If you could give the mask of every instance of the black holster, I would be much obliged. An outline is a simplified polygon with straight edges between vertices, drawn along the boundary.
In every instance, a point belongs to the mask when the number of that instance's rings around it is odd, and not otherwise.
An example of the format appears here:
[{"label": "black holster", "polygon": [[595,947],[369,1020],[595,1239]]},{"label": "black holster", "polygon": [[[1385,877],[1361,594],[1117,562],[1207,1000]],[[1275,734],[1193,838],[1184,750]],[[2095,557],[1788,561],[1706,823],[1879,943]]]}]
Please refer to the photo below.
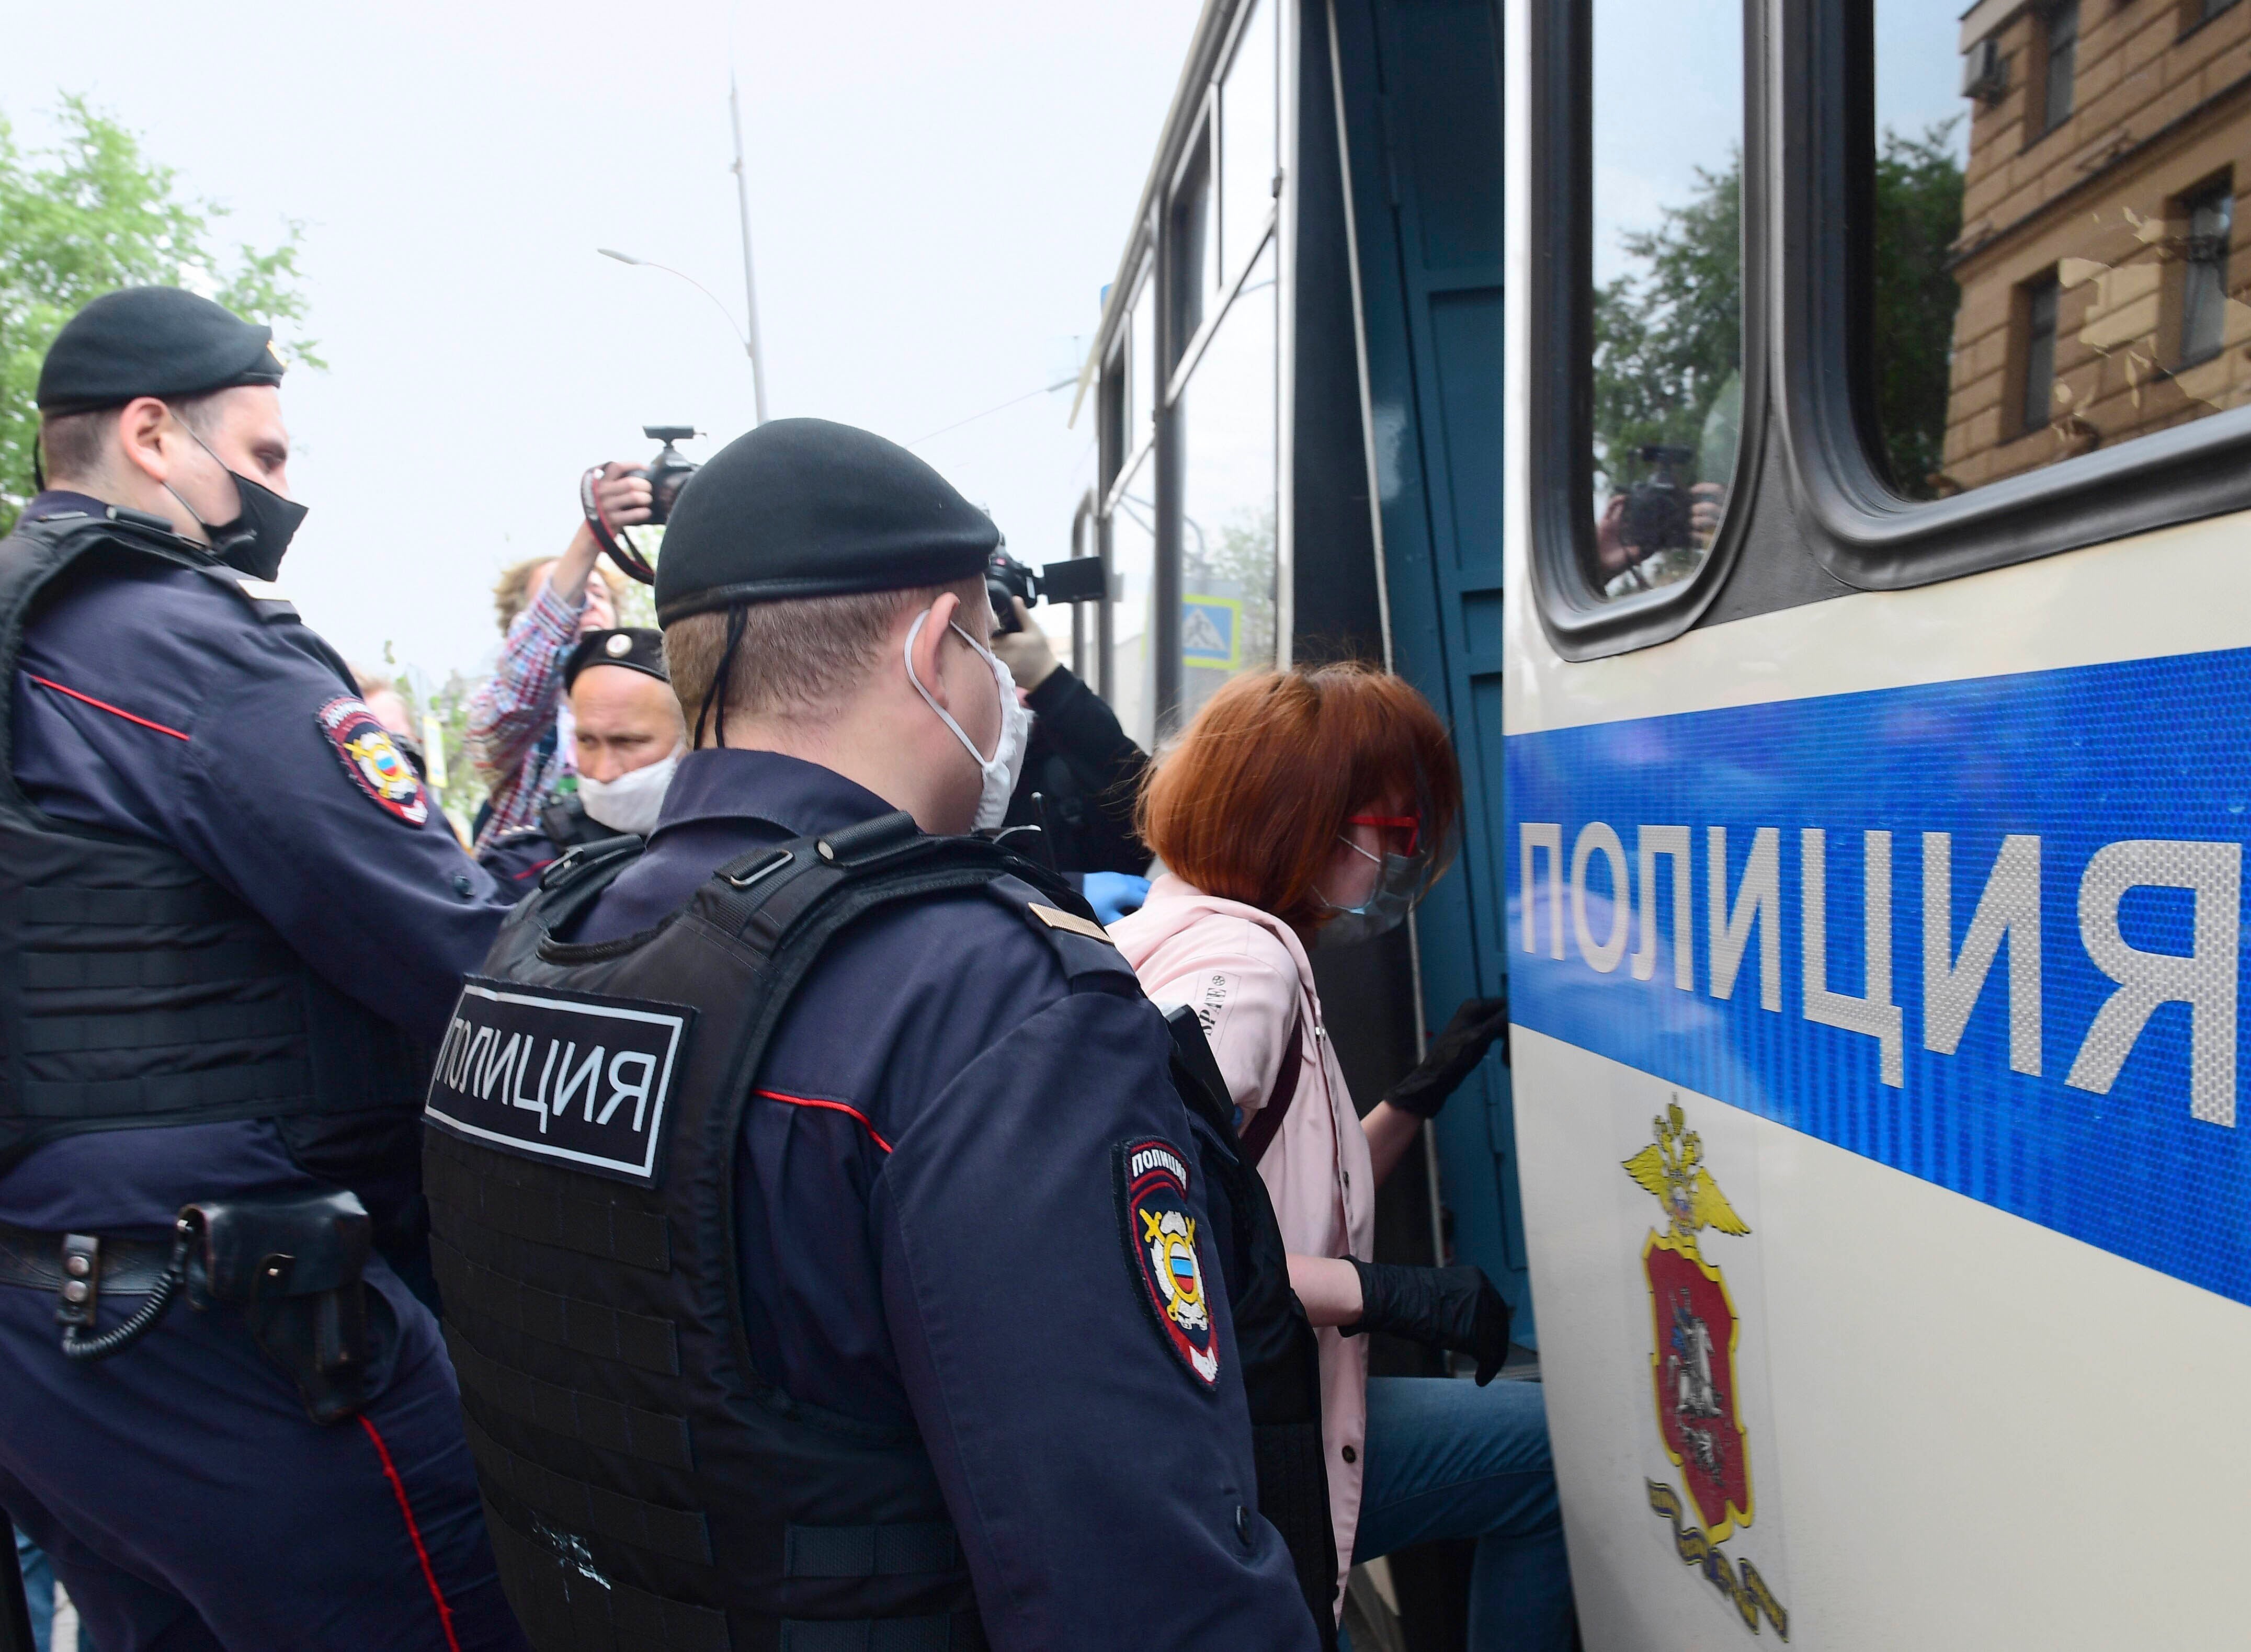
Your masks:
[{"label": "black holster", "polygon": [[[308,1415],[318,1424],[333,1424],[356,1414],[370,1398],[376,1351],[363,1271],[371,1248],[372,1224],[358,1197],[348,1191],[314,1195],[206,1201],[184,1207],[183,1219],[192,1217],[195,1230],[186,1272],[191,1305],[200,1311],[214,1301],[240,1306],[260,1351],[294,1379]],[[374,1310],[388,1324],[389,1309],[377,1295]]]}]

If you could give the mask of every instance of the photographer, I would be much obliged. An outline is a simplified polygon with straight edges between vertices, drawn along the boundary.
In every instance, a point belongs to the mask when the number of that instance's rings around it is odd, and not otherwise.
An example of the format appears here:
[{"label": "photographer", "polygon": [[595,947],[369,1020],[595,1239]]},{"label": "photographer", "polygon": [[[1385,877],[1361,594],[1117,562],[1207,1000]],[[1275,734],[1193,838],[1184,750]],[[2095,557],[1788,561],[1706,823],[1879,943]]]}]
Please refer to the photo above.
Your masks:
[{"label": "photographer", "polygon": [[1034,718],[1023,773],[1009,801],[1005,826],[1037,826],[1044,830],[1057,870],[1081,884],[1087,900],[1105,924],[1137,909],[1146,894],[1150,853],[1134,829],[1135,802],[1150,759],[1126,736],[1111,708],[1055,656],[1050,643],[1019,595],[1012,598],[1017,631],[995,632],[992,649],[1008,667]]},{"label": "photographer", "polygon": [[[558,716],[561,662],[581,636],[616,626],[615,607],[606,581],[595,567],[600,550],[591,528],[582,521],[561,557],[518,564],[504,574],[495,592],[506,638],[495,671],[471,700],[468,732],[469,749],[491,790],[474,836],[479,854],[490,848],[502,834],[535,826],[540,810],[562,778],[576,771],[567,713]],[[603,510],[614,527],[633,527],[650,520],[651,487],[648,476],[624,461],[606,464],[594,487]]]},{"label": "photographer", "polygon": [[[1644,444],[1626,450],[1625,475],[1645,473],[1613,492],[1596,521],[1593,583],[1612,598],[1672,583],[1693,570],[1712,547],[1724,516],[1741,444],[1743,391],[1740,372],[1726,378],[1704,414],[1696,446]],[[1684,486],[1685,472],[1695,477]]]}]

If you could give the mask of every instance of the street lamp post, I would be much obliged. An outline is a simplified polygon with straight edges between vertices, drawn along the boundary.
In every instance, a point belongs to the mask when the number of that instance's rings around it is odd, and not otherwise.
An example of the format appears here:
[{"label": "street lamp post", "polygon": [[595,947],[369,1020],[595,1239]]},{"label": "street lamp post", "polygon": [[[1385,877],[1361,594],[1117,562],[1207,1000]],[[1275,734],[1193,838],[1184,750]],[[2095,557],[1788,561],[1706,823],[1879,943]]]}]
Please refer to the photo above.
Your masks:
[{"label": "street lamp post", "polygon": [[753,342],[745,335],[723,301],[700,282],[679,269],[612,248],[595,249],[602,256],[629,266],[655,269],[685,281],[709,300],[722,315],[745,349],[752,367],[758,423],[765,422],[765,402],[762,370]]},{"label": "street lamp post", "polygon": [[658,269],[688,282],[719,308],[744,348],[752,369],[755,421],[761,425],[767,420],[767,402],[764,375],[752,257],[747,176],[741,131],[739,94],[735,77],[730,73],[730,108],[736,156],[731,169],[738,181],[748,332],[737,326],[728,308],[698,280],[675,268],[612,248],[597,248],[601,255],[630,266]]},{"label": "street lamp post", "polygon": [[735,148],[734,172],[738,184],[748,331],[746,347],[752,362],[756,421],[760,425],[766,421],[767,412],[752,256],[747,176],[740,122],[738,87],[734,75],[731,71],[730,110]]}]

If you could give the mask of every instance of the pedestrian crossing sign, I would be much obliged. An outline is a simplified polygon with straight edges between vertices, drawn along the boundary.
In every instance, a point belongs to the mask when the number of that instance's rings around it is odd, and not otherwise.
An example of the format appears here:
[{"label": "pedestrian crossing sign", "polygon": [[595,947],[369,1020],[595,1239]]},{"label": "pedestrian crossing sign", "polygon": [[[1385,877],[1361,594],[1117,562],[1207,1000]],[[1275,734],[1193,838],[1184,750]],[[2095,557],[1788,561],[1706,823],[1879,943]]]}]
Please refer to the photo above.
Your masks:
[{"label": "pedestrian crossing sign", "polygon": [[1243,598],[1212,595],[1185,595],[1182,599],[1181,637],[1183,666],[1234,672],[1242,665],[1241,629]]}]

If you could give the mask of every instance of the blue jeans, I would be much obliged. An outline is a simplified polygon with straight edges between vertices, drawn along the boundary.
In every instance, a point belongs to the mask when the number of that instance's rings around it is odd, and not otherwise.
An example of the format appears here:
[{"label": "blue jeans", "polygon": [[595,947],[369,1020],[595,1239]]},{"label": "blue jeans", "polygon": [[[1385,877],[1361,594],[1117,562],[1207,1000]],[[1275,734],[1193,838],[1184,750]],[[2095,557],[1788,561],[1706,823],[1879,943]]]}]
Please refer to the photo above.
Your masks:
[{"label": "blue jeans", "polygon": [[52,1565],[45,1554],[19,1531],[14,1533],[17,1564],[20,1567],[36,1652],[50,1652],[55,1589]]},{"label": "blue jeans", "polygon": [[1482,1388],[1460,1379],[1374,1378],[1368,1380],[1365,1477],[1354,1558],[1359,1563],[1430,1539],[1476,1538],[1468,1622],[1470,1652],[1566,1652],[1573,1645],[1575,1620],[1569,1566],[1540,1384],[1497,1380]]}]

